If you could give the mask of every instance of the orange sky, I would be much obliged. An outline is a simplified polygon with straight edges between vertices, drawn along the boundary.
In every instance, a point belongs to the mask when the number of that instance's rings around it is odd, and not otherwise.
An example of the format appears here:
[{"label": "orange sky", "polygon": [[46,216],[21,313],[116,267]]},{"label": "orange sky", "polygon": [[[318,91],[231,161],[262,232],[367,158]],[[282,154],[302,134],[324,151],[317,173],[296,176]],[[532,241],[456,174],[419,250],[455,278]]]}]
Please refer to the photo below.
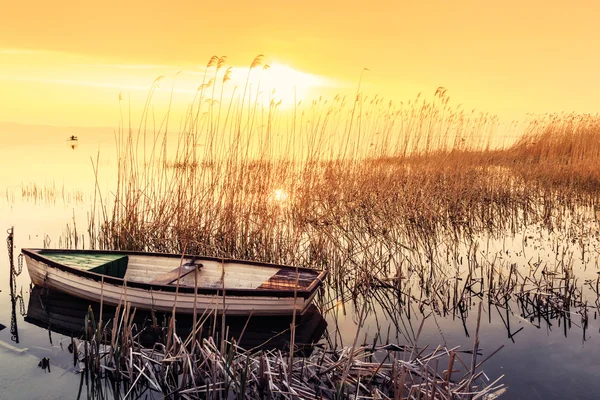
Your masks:
[{"label": "orange sky", "polygon": [[[529,112],[562,111],[595,112],[600,109],[600,57],[598,53],[600,4],[593,1],[405,1],[374,1],[331,0],[221,2],[132,0],[94,2],[69,0],[4,2],[0,16],[0,120],[35,124],[114,126],[118,117],[118,93],[124,91],[140,104],[156,75],[171,77],[179,70],[185,70],[183,82],[194,82],[194,73],[213,55],[227,55],[230,66],[247,66],[258,53],[266,54],[268,63],[290,66],[298,71],[316,75],[323,87],[312,91],[327,95],[355,90],[361,70],[366,66],[370,70],[365,76],[365,91],[396,100],[413,99],[419,91],[431,96],[438,86],[446,86],[454,103],[514,118]],[[181,102],[185,104],[189,96],[181,85]]]}]

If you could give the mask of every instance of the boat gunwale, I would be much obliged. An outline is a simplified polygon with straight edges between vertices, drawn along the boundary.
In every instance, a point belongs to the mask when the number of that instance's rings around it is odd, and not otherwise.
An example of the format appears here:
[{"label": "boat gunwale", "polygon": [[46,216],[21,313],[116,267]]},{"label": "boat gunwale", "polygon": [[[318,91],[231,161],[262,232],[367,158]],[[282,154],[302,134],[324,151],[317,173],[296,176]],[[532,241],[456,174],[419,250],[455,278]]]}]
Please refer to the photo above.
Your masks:
[{"label": "boat gunwale", "polygon": [[327,270],[317,270],[304,267],[297,267],[259,262],[255,261],[203,256],[189,254],[157,253],[134,251],[114,250],[116,251],[98,250],[51,249],[29,248],[23,248],[20,252],[35,260],[69,273],[99,282],[104,278],[104,283],[148,290],[185,293],[204,295],[218,295],[223,292],[223,288],[213,288],[155,284],[133,281],[128,281],[124,279],[105,275],[68,266],[44,256],[41,252],[56,253],[101,254],[115,254],[137,256],[152,256],[183,259],[195,257],[199,260],[222,262],[234,262],[254,266],[264,266],[295,271],[304,271],[317,273],[310,285],[304,289],[249,289],[225,288],[226,296],[253,297],[295,297],[308,298],[322,283],[327,274]]}]

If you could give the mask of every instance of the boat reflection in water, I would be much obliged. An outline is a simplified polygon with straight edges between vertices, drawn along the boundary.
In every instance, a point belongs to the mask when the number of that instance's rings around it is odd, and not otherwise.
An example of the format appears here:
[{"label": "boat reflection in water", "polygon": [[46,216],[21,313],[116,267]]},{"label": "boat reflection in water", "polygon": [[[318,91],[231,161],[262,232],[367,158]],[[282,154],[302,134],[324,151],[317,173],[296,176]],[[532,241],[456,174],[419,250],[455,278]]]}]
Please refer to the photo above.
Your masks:
[{"label": "boat reflection in water", "polygon": [[[96,320],[100,317],[100,304],[81,299],[58,291],[34,286],[31,292],[25,321],[45,329],[68,336],[81,337],[85,335],[85,318],[90,307]],[[225,331],[229,340],[235,340],[238,345],[245,349],[288,349],[290,341],[290,328],[293,316],[225,316]],[[323,337],[327,324],[315,305],[311,305],[303,315],[296,315],[295,344],[296,354],[308,356],[316,342]],[[166,340],[171,313],[154,313],[137,310],[134,317],[135,334],[140,333],[137,337],[142,345],[151,346],[156,342],[162,342]],[[205,337],[212,335],[216,339],[221,338],[222,319],[219,314],[216,319],[212,316],[207,318],[200,330],[200,336]],[[188,337],[192,330],[193,316],[176,314],[175,330],[180,337]],[[117,307],[103,305],[102,316],[104,325],[110,330]]]}]

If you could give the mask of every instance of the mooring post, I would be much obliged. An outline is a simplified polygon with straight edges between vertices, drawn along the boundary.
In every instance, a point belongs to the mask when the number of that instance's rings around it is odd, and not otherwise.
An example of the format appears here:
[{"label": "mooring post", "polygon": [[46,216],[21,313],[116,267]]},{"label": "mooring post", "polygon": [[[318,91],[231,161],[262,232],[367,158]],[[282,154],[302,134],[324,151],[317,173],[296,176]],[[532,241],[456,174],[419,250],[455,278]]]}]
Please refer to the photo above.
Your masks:
[{"label": "mooring post", "polygon": [[7,248],[9,260],[9,272],[10,278],[9,278],[11,302],[11,338],[14,342],[19,343],[18,326],[17,328],[16,308],[17,300],[21,301],[22,305],[22,297],[16,295],[16,282],[15,280],[16,276],[20,274],[20,269],[18,272],[15,268],[14,261],[14,227],[12,227],[7,230],[8,237],[7,238]]},{"label": "mooring post", "polygon": [[7,230],[8,235],[7,240],[7,246],[9,261],[9,267],[10,265],[9,272],[10,277],[9,279],[11,295],[12,296],[14,295],[13,290],[14,292],[14,262],[13,251],[14,245],[13,247],[14,237],[14,227],[12,227]]}]

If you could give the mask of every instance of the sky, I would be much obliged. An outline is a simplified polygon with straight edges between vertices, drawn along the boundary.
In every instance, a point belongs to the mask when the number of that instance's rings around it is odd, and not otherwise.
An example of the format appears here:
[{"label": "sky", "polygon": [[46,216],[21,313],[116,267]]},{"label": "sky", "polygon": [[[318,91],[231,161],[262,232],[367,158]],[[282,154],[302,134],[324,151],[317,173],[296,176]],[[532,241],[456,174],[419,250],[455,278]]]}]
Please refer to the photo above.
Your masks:
[{"label": "sky", "polygon": [[227,56],[227,66],[233,67],[234,85],[243,85],[248,66],[258,54],[264,54],[264,63],[273,67],[261,78],[265,87],[271,85],[285,104],[313,97],[355,92],[365,67],[360,90],[396,101],[414,99],[419,92],[431,97],[439,86],[446,88],[453,104],[496,114],[506,118],[520,118],[527,113],[564,112],[596,112],[600,107],[600,55],[596,50],[600,37],[597,21],[600,14],[600,3],[589,1],[432,1],[404,1],[304,0],[300,2],[267,0],[218,2],[135,0],[125,1],[25,0],[4,3],[0,15],[0,121],[61,126],[115,126],[120,118],[119,95],[139,111],[154,80],[160,75],[162,95],[157,95],[156,103],[166,105],[172,85],[176,104],[185,109],[202,81],[204,68],[212,55]]}]

